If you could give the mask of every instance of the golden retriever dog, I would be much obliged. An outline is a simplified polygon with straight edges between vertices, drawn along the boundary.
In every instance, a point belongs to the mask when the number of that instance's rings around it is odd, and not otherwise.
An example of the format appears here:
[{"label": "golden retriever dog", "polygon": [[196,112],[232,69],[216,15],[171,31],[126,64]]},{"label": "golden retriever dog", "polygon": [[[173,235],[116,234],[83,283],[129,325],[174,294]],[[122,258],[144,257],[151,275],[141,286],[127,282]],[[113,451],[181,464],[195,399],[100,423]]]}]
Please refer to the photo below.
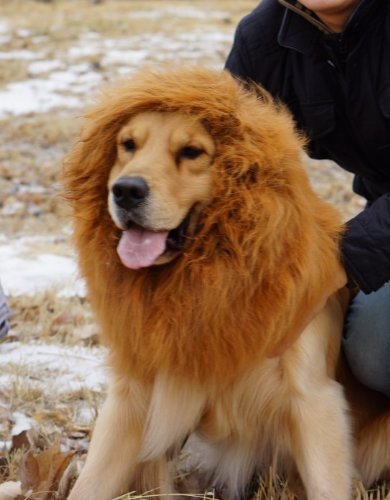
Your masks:
[{"label": "golden retriever dog", "polygon": [[281,473],[298,472],[309,500],[349,500],[356,463],[363,478],[376,480],[389,463],[388,417],[370,426],[372,416],[362,419],[368,428],[361,436],[362,457],[357,464],[347,403],[341,386],[335,379],[344,313],[335,293],[344,283],[338,249],[343,227],[336,211],[313,194],[302,164],[303,139],[296,132],[288,112],[258,88],[246,89],[225,72],[187,68],[170,70],[144,70],[106,94],[101,103],[87,114],[87,124],[80,140],[66,162],[65,186],[74,211],[74,235],[81,271],[87,282],[89,297],[110,353],[108,361],[112,376],[106,401],[97,419],[86,463],[71,493],[70,500],[109,500],[128,491],[148,491],[167,496],[174,494],[174,461],[188,436],[196,435],[204,451],[199,468],[204,474],[206,483],[216,488],[226,500],[248,498],[248,487],[254,474],[272,464]]}]

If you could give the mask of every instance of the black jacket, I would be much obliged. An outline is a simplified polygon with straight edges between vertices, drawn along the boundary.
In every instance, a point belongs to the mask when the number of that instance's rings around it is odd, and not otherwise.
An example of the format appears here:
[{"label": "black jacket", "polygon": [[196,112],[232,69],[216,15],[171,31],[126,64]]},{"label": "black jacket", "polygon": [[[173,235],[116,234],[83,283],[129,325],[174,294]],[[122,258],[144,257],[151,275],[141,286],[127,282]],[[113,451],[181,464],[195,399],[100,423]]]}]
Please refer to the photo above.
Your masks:
[{"label": "black jacket", "polygon": [[332,159],[344,168],[354,173],[354,191],[368,199],[367,208],[348,223],[342,246],[342,252],[347,273],[354,279],[365,293],[376,290],[390,279],[390,0],[362,0],[341,34],[327,35],[298,14],[282,6],[275,0],[263,0],[255,10],[241,21],[237,29],[234,44],[226,64],[227,69],[241,78],[253,80],[263,85],[272,94],[287,104],[294,116],[299,128],[303,129],[310,139],[309,152],[311,157]]}]

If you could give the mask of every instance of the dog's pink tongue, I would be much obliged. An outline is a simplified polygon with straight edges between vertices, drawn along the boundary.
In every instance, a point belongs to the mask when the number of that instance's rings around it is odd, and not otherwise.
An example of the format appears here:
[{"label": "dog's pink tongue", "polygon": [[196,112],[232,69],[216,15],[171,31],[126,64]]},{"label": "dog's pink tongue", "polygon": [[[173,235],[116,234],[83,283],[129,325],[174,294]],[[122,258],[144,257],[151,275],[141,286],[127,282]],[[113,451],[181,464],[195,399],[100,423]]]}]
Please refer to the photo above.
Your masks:
[{"label": "dog's pink tongue", "polygon": [[137,269],[153,265],[156,260],[165,250],[168,231],[159,231],[155,232],[139,228],[134,228],[123,232],[117,248],[117,251],[123,265],[131,269]]}]

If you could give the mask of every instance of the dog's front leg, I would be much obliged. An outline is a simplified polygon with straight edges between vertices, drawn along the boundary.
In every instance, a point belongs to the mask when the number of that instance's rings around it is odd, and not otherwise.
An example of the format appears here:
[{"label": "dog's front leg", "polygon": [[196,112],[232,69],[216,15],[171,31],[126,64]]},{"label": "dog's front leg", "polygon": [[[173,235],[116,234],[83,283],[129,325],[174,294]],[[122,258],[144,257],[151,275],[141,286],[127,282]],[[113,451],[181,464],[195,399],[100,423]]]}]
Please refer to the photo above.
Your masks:
[{"label": "dog's front leg", "polygon": [[290,414],[292,418],[290,427],[293,456],[306,490],[308,500],[350,500],[352,492],[352,480],[353,472],[351,451],[352,447],[345,401],[340,386],[335,382],[330,380],[321,387],[315,387],[312,394],[292,403]]},{"label": "dog's front leg", "polygon": [[135,381],[116,381],[112,384],[108,396],[97,419],[85,465],[70,495],[68,500],[110,500],[128,491],[131,484],[134,480],[134,476],[137,464],[137,458],[141,444],[142,433],[150,391],[142,384]]}]

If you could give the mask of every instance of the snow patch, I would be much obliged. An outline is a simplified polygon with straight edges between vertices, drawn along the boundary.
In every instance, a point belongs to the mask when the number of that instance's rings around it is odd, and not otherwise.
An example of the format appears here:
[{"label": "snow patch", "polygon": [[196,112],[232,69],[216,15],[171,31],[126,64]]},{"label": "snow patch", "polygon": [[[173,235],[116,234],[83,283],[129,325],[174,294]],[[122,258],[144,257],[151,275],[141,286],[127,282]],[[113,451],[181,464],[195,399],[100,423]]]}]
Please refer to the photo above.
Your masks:
[{"label": "snow patch", "polygon": [[28,69],[28,73],[32,75],[37,75],[43,73],[45,73],[64,67],[64,63],[59,60],[43,60],[41,61],[37,61],[30,64],[29,63]]},{"label": "snow patch", "polygon": [[[37,343],[25,344],[18,342],[0,344],[0,364],[3,374],[0,378],[0,388],[7,388],[14,382],[23,383],[23,366],[26,370],[25,383],[41,389],[44,393],[49,395],[66,393],[80,390],[84,388],[95,391],[101,391],[107,383],[107,374],[104,364],[106,356],[106,350],[101,347],[93,347],[69,346],[53,344],[41,344]],[[7,369],[9,365],[19,367],[14,374],[12,368],[7,375]],[[22,428],[26,421],[20,419],[19,424]]]},{"label": "snow patch", "polygon": [[33,294],[54,287],[60,287],[62,296],[85,296],[85,284],[78,276],[76,261],[70,257],[47,252],[39,253],[33,252],[34,244],[53,243],[53,238],[20,238],[8,243],[4,238],[0,238],[0,275],[5,294],[16,296],[24,294]]},{"label": "snow patch", "polygon": [[13,412],[12,417],[14,422],[11,433],[14,437],[24,431],[26,431],[32,428],[33,424],[33,423],[32,419],[28,417],[24,414],[19,412]]},{"label": "snow patch", "polygon": [[11,36],[9,35],[2,35],[0,32],[0,47],[3,44],[9,43],[11,40]]},{"label": "snow patch", "polygon": [[0,52],[0,59],[11,60],[17,59],[26,60],[31,60],[39,58],[43,56],[42,52],[39,53],[28,50],[20,49],[22,50],[16,50],[5,52]]},{"label": "snow patch", "polygon": [[0,34],[8,33],[10,29],[8,23],[5,21],[0,19]]},{"label": "snow patch", "polygon": [[[195,61],[209,57],[213,61],[227,50],[232,41],[232,33],[199,30],[191,33],[182,33],[173,37],[163,33],[146,33],[119,39],[102,38],[94,32],[85,33],[59,58],[52,60],[45,58],[43,51],[19,50],[0,52],[0,59],[18,59],[28,61],[27,66],[28,74],[32,77],[27,80],[9,83],[0,92],[0,119],[33,113],[44,113],[56,108],[82,108],[90,104],[84,97],[95,93],[102,83],[104,70],[109,71],[112,76],[129,74],[143,64],[164,61],[172,61],[176,63],[183,61]],[[189,8],[190,9],[166,10],[167,15],[181,17],[199,17],[206,16],[226,17],[228,13],[220,12],[208,13]],[[8,35],[8,26],[0,22],[0,36],[2,25],[4,36]],[[91,58],[95,59],[94,63],[82,61]],[[150,12],[154,15],[161,10]],[[223,61],[221,60],[220,66],[222,70]]]},{"label": "snow patch", "polygon": [[18,36],[22,38],[28,37],[32,35],[32,31],[28,29],[24,28],[20,28],[16,30],[17,37]]},{"label": "snow patch", "polygon": [[162,17],[174,17],[184,19],[182,18],[195,19],[225,19],[230,17],[230,13],[223,11],[205,11],[194,8],[189,7],[187,8],[171,8],[148,10],[141,10],[134,12],[129,13],[129,17],[135,19],[140,18],[159,19]]},{"label": "snow patch", "polygon": [[97,88],[102,78],[100,74],[92,72],[84,74],[80,74],[81,68],[77,64],[74,70],[71,65],[67,71],[57,71],[50,74],[47,79],[39,78],[8,84],[0,94],[0,118],[10,115],[19,115],[31,113],[39,113],[48,111],[54,108],[78,108],[86,104],[83,94],[88,93],[92,88]]},{"label": "snow patch", "polygon": [[60,95],[55,88],[50,80],[30,80],[9,84],[0,94],[0,118],[4,118],[8,115],[19,115],[31,113],[41,113],[57,107],[65,107],[67,108],[80,107],[82,103],[81,99],[77,97]]}]

